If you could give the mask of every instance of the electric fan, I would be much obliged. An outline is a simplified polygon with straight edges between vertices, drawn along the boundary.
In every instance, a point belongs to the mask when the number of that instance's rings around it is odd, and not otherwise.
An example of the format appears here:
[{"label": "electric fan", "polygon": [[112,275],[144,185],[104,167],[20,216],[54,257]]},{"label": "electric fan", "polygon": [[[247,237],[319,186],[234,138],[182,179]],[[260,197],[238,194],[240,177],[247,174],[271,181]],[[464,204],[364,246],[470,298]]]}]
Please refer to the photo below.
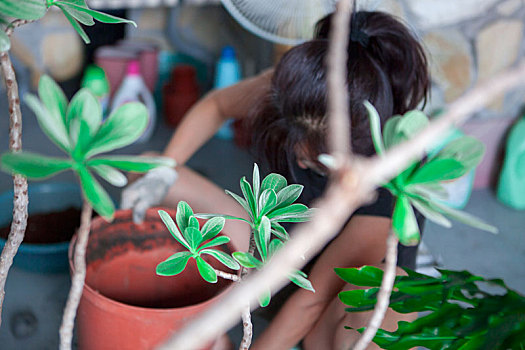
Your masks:
[{"label": "electric fan", "polygon": [[[246,29],[254,34],[272,42],[287,45],[296,45],[312,38],[315,24],[322,18],[335,10],[338,0],[220,0],[229,13]],[[376,7],[380,0],[356,0],[358,9],[362,9],[371,10]]]}]

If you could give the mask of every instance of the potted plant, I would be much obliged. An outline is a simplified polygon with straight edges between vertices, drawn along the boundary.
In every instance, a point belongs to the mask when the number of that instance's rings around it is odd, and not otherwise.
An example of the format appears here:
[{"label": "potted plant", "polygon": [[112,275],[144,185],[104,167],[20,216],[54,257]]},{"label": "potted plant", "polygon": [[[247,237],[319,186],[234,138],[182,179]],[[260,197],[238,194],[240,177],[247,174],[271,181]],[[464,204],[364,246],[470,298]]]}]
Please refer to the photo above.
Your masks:
[{"label": "potted plant", "polygon": [[[438,269],[439,277],[425,275],[405,268],[407,276],[396,276],[392,286],[383,286],[384,271],[371,265],[358,268],[339,268],[334,270],[345,282],[365,288],[341,292],[338,298],[348,306],[347,312],[371,311],[382,297],[394,311],[401,313],[425,312],[412,323],[400,322],[397,330],[391,332],[379,329],[376,334],[371,336],[377,345],[385,349],[403,349],[421,346],[432,349],[487,349],[506,348],[517,349],[525,345],[525,317],[525,297],[510,289],[499,279],[486,279],[466,271],[455,271]],[[497,229],[470,215],[444,205],[442,182],[459,178],[473,169],[481,160],[483,153],[482,143],[471,137],[463,136],[445,145],[439,152],[429,156],[426,160],[413,163],[410,167],[383,186],[391,191],[397,198],[392,224],[395,235],[405,244],[419,241],[419,231],[413,214],[412,205],[428,219],[442,226],[450,227],[451,223],[444,215],[480,229],[495,233]],[[399,142],[411,138],[429,122],[426,116],[418,112],[410,112],[401,117],[394,117],[385,124],[382,135],[377,127],[379,118],[373,106],[367,104],[371,121],[372,135],[377,154],[381,154]],[[362,334],[374,326],[358,329]],[[381,290],[392,290],[381,297]],[[482,285],[493,285],[488,289]]]}]

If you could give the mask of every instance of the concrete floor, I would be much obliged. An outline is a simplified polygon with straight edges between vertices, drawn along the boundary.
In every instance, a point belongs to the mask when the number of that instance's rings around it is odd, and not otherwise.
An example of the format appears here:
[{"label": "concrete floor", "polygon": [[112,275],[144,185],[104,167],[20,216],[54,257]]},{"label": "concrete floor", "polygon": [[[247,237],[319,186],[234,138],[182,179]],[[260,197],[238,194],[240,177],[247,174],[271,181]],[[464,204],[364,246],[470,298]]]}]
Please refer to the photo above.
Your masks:
[{"label": "concrete floor", "polygon": [[[496,236],[454,222],[452,229],[445,229],[427,222],[423,241],[431,255],[430,260],[428,256],[421,256],[421,263],[432,267],[437,259],[441,267],[453,269],[466,269],[481,276],[502,278],[510,286],[525,295],[525,216],[523,212],[511,210],[496,201],[493,193],[488,190],[476,190],[473,194],[465,210],[484,219],[500,228],[500,234]],[[3,321],[0,330],[0,348],[5,350],[16,349],[56,349],[58,342],[58,330],[62,311],[69,288],[69,277],[68,273],[44,274],[26,271],[15,266],[10,271],[6,288],[6,296],[2,317]],[[208,176],[221,186],[237,192],[240,176],[251,174],[252,160],[247,153],[236,148],[232,142],[214,138],[197,153],[189,162],[189,166]],[[24,149],[58,156],[61,152],[45,138],[39,129],[32,114],[24,108]],[[148,144],[129,146],[118,153],[122,154],[132,154],[147,150],[162,150],[172,131],[160,121],[154,136]],[[1,151],[7,150],[7,118],[4,112],[4,117],[0,119]],[[8,190],[12,186],[10,177],[4,174],[0,174],[0,191]],[[48,181],[75,181],[71,173],[65,173]],[[262,321],[256,319],[255,332],[260,331],[265,326]],[[108,188],[112,196],[118,198],[120,190]],[[231,333],[234,338],[239,337],[240,329],[238,328]],[[5,107],[5,101],[0,101],[0,107]]]}]

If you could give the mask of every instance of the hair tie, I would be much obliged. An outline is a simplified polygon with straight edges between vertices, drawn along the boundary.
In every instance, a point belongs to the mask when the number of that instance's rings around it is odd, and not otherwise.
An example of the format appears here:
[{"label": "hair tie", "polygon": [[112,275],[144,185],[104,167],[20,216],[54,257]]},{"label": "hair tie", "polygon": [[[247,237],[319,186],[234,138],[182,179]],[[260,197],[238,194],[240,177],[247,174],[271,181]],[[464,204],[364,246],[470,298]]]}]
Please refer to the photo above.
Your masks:
[{"label": "hair tie", "polygon": [[350,40],[354,42],[358,43],[365,48],[367,48],[369,44],[370,37],[362,30],[360,29],[356,29],[358,30],[352,30],[350,36]]}]

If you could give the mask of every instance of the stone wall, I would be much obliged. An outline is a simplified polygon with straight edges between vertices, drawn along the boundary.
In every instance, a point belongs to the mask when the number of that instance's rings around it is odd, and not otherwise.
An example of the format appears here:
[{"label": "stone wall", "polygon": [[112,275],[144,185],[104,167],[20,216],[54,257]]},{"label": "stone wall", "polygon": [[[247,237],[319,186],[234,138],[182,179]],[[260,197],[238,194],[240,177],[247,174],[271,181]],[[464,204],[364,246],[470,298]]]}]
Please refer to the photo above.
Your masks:
[{"label": "stone wall", "polygon": [[[525,56],[524,26],[525,22],[525,0],[382,0],[378,8],[391,13],[403,19],[421,38],[429,56],[433,81],[431,102],[427,109],[431,112],[441,109],[473,87],[474,85],[515,64]],[[517,117],[525,104],[525,88],[521,88],[498,98],[474,117],[479,119],[499,117],[508,118]]]}]

